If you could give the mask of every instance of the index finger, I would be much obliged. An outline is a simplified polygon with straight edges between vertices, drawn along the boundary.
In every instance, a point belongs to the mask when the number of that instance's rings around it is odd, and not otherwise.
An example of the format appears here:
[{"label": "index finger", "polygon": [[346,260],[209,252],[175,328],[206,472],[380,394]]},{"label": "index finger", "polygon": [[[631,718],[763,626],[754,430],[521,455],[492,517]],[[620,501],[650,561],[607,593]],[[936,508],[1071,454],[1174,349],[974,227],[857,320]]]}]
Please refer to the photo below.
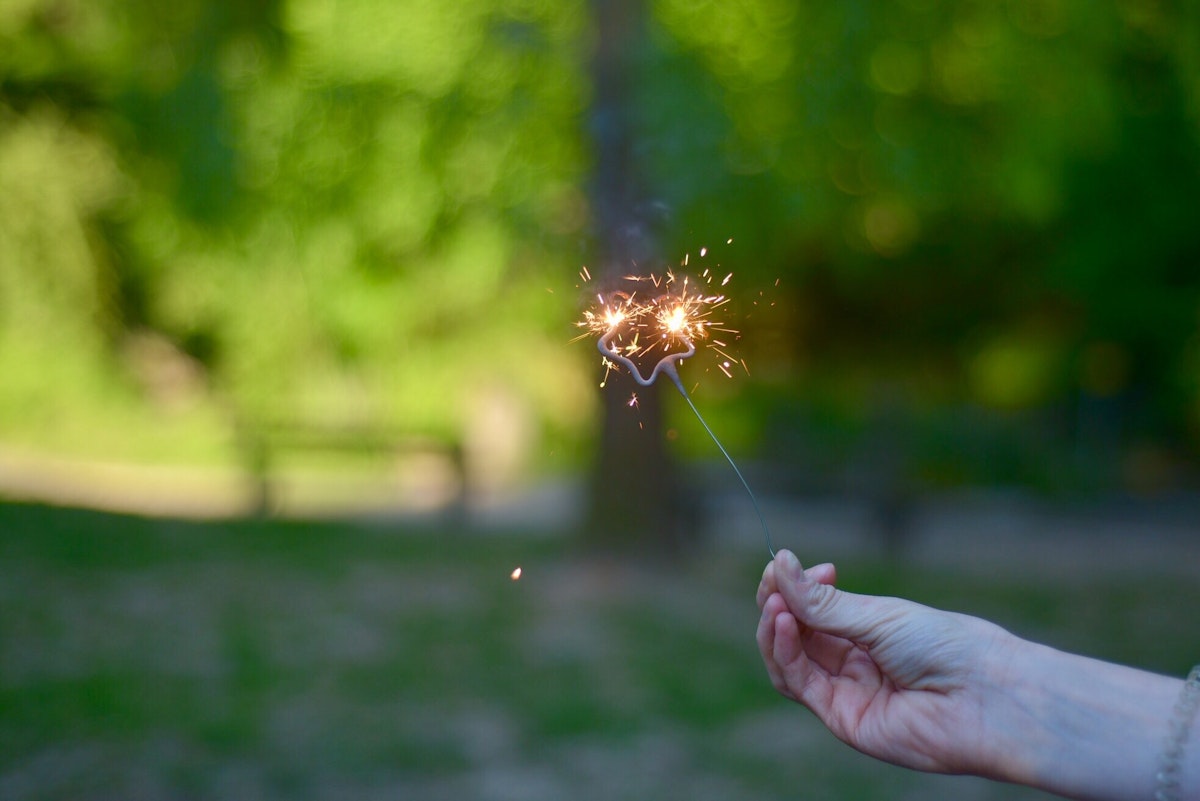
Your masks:
[{"label": "index finger", "polygon": [[778,591],[775,575],[775,566],[774,559],[766,565],[756,593],[756,602],[759,609],[762,610],[767,600],[770,596]]}]

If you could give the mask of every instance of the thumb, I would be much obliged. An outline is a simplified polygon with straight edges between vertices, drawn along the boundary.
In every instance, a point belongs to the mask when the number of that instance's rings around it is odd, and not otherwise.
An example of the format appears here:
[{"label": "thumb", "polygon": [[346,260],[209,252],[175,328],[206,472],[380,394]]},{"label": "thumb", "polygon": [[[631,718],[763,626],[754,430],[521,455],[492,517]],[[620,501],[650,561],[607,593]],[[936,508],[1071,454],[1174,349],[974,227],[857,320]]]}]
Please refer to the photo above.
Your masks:
[{"label": "thumb", "polygon": [[873,639],[881,622],[880,615],[872,597],[845,592],[829,584],[824,584],[806,577],[798,559],[790,551],[781,550],[776,557],[776,572],[777,588],[793,616],[810,629],[858,642],[866,642]]}]

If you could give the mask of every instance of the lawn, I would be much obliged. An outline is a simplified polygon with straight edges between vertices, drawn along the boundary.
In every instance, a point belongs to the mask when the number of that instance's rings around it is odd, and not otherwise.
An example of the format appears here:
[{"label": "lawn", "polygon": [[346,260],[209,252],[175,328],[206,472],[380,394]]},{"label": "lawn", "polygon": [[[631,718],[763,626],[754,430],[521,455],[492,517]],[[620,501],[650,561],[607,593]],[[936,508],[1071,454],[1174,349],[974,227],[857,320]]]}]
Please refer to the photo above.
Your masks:
[{"label": "lawn", "polygon": [[[905,798],[1034,799],[1043,794],[962,777],[925,776],[871,761],[836,742],[804,711],[771,691],[754,647],[754,592],[763,558],[716,545],[683,560],[620,559],[584,552],[569,537],[424,524],[248,521],[194,523],[0,503],[0,799],[284,799],[822,799]],[[865,557],[840,564],[850,589],[905,595],[927,603],[986,615],[1021,633],[1071,649],[1180,674],[1199,656],[1191,611],[1200,608],[1200,587],[1189,580],[1104,574],[1056,583],[1000,572],[985,577],[938,568],[896,567]]]}]

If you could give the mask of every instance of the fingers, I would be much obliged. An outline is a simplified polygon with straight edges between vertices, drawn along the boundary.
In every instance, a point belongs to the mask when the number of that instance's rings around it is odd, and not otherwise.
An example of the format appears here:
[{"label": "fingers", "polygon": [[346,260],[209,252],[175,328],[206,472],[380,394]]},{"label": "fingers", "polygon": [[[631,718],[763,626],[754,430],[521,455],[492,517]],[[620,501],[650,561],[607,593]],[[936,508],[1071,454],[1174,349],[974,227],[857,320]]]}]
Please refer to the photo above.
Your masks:
[{"label": "fingers", "polygon": [[775,616],[775,635],[773,643],[773,658],[784,674],[785,683],[791,686],[787,680],[795,662],[803,655],[803,647],[799,625],[795,618],[790,612],[784,611]]},{"label": "fingers", "polygon": [[756,594],[756,601],[762,612],[756,634],[756,641],[772,684],[785,697],[805,703],[804,695],[812,682],[828,684],[828,671],[836,667],[853,644],[847,640],[822,634],[820,628],[812,626],[799,615],[812,611],[806,593],[835,592],[836,570],[833,564],[825,563],[803,570],[794,555],[782,550],[775,559],[766,566]]},{"label": "fingers", "polygon": [[[773,560],[766,567],[756,593],[756,603],[759,609],[763,608],[770,595],[778,591],[778,585],[776,579],[776,564]],[[805,578],[818,583],[833,585],[836,581],[836,567],[830,563],[822,563],[804,571]]]},{"label": "fingers", "polygon": [[756,592],[756,603],[760,611],[764,609],[765,603],[770,596],[778,590],[774,576],[774,561],[767,563]]},{"label": "fingers", "polygon": [[854,647],[850,642],[843,640],[835,641],[823,635],[807,633],[787,608],[782,596],[774,594],[767,601],[759,624],[757,640],[762,658],[772,684],[781,695],[808,706],[820,715],[826,711],[813,705],[815,701],[826,698],[831,690],[830,677],[844,661],[846,651]]},{"label": "fingers", "polygon": [[792,630],[788,631],[789,636],[794,632],[797,643],[799,639],[797,623],[787,609],[782,597],[775,593],[765,601],[757,632],[756,640],[769,677],[775,689],[783,695],[795,700],[796,696],[791,692],[785,679],[784,668],[777,658],[780,648],[777,642],[780,623],[790,619]]},{"label": "fingers", "polygon": [[[870,611],[873,599],[841,591],[832,586],[832,579],[836,577],[832,565],[822,569],[820,575],[831,580],[827,583],[807,575],[794,555],[790,551],[780,550],[771,566],[770,577],[789,610],[801,624],[817,631],[859,642],[870,641],[879,622],[879,615]],[[764,571],[764,584],[768,577]]]},{"label": "fingers", "polygon": [[805,573],[807,579],[814,582],[827,585],[834,585],[836,582],[836,567],[831,563],[822,563],[806,570]]}]

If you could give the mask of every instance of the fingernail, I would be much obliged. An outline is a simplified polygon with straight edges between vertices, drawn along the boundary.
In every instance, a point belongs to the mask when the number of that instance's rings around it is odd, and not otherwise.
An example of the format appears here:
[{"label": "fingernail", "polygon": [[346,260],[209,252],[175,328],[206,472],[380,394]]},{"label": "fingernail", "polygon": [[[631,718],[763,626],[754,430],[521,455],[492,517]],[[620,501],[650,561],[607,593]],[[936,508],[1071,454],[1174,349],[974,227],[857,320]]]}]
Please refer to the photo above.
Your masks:
[{"label": "fingernail", "polygon": [[799,580],[803,573],[801,564],[796,556],[791,552],[787,550],[782,550],[779,555],[785,575],[794,580]]}]

